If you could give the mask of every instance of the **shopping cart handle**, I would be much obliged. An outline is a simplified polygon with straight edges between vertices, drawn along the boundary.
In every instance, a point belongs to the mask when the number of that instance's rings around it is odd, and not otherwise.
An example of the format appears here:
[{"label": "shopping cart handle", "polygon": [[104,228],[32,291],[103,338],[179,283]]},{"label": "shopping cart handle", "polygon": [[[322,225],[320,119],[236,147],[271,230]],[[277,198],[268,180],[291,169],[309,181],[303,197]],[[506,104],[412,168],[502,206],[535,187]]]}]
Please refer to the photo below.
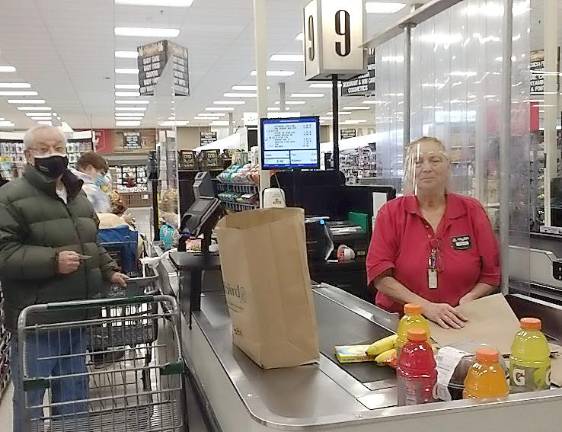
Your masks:
[{"label": "shopping cart handle", "polygon": [[155,301],[155,297],[151,295],[142,295],[144,296],[125,297],[89,300],[78,301],[60,302],[49,303],[45,305],[46,310],[52,311],[61,310],[66,310],[70,309],[99,307],[112,306],[131,305],[147,303],[151,303]]}]

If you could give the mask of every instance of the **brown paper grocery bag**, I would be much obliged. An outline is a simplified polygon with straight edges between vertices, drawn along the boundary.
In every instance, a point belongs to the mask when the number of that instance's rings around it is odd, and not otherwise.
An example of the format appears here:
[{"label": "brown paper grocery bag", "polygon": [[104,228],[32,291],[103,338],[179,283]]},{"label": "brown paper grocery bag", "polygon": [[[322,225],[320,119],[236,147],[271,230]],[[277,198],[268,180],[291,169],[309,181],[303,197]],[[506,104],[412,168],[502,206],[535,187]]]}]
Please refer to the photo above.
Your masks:
[{"label": "brown paper grocery bag", "polygon": [[288,208],[249,211],[230,215],[221,220],[216,228],[226,297],[233,328],[233,342],[261,367],[265,369],[296,366],[318,361],[319,350],[316,321],[306,251],[304,213],[302,209]]}]

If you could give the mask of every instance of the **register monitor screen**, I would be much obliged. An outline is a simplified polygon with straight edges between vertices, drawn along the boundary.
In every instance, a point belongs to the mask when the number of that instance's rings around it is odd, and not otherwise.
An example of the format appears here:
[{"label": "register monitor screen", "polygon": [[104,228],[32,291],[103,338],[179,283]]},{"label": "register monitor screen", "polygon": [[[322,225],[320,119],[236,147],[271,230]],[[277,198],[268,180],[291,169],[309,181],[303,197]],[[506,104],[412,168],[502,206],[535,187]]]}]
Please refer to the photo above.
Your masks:
[{"label": "register monitor screen", "polygon": [[263,170],[304,169],[320,169],[320,123],[318,117],[300,117],[298,118],[261,119],[261,131],[262,149],[261,153]]}]

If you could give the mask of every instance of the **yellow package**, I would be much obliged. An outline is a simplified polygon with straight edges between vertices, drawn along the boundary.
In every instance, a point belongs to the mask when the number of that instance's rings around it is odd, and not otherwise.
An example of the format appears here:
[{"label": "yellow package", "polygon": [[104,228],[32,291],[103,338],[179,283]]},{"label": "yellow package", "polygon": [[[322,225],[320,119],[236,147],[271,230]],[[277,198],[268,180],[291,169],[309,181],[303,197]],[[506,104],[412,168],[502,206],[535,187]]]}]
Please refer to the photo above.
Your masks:
[{"label": "yellow package", "polygon": [[375,357],[367,355],[366,351],[370,345],[351,345],[349,346],[336,346],[335,349],[336,356],[339,362],[343,364],[349,363],[370,362],[375,362]]}]

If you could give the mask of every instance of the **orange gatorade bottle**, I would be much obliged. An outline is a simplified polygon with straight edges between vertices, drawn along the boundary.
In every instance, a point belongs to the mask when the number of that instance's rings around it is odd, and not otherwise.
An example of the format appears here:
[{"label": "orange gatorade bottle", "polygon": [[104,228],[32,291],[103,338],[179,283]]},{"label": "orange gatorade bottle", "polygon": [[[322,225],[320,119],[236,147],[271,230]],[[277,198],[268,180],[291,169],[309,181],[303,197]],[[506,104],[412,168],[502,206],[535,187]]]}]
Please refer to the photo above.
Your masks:
[{"label": "orange gatorade bottle", "polygon": [[498,351],[488,348],[481,348],[476,353],[476,361],[470,369],[465,379],[463,397],[465,399],[498,399],[506,397],[509,393],[509,389],[505,372],[499,362],[499,355]]}]

